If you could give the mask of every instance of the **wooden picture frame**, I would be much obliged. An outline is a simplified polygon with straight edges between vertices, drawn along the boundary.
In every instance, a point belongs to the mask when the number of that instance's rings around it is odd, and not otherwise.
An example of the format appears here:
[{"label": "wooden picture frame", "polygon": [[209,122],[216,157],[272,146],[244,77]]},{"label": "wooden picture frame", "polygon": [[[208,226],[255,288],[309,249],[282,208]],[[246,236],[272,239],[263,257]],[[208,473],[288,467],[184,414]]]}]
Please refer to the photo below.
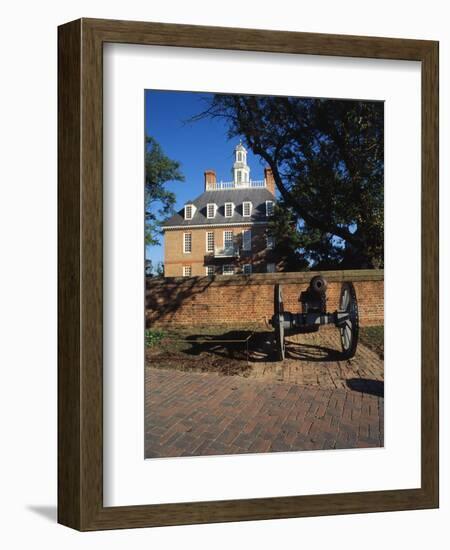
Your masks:
[{"label": "wooden picture frame", "polygon": [[[59,26],[58,87],[58,193],[59,320],[58,328],[58,522],[82,531],[106,529],[173,525],[433,508],[438,507],[438,43],[431,41],[332,35],[89,19],[82,19]],[[352,57],[420,61],[422,69],[422,350],[421,366],[421,487],[416,489],[203,502],[111,507],[103,506],[102,311],[102,215],[102,47],[105,42]]]}]

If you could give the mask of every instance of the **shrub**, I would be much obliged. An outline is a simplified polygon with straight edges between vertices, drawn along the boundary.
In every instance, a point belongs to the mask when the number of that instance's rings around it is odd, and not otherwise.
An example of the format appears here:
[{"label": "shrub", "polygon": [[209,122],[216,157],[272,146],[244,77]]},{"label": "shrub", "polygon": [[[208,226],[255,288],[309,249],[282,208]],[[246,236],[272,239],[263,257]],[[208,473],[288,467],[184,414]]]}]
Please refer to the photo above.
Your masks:
[{"label": "shrub", "polygon": [[165,336],[166,335],[164,331],[155,329],[156,330],[147,329],[145,332],[145,343],[146,347],[153,347],[159,344],[161,341]]}]

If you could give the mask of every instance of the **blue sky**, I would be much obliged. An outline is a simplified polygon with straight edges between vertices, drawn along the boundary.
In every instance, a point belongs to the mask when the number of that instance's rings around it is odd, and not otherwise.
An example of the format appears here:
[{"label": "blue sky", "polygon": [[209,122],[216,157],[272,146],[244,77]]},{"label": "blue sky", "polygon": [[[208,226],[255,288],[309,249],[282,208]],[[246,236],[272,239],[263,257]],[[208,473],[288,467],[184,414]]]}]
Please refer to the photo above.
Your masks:
[{"label": "blue sky", "polygon": [[[218,180],[230,181],[233,161],[234,148],[239,141],[238,137],[228,141],[226,124],[220,119],[206,119],[188,123],[188,119],[204,110],[206,105],[206,100],[212,94],[200,93],[145,90],[145,128],[147,135],[153,136],[160,144],[164,152],[168,157],[181,163],[181,170],[185,177],[185,182],[167,182],[167,188],[176,194],[177,200],[175,207],[177,211],[189,200],[194,199],[204,191],[204,170],[215,169]],[[251,179],[258,180],[263,179],[264,164],[249,151],[247,158],[251,171]],[[163,246],[147,247],[146,256],[155,264],[163,260]]]}]

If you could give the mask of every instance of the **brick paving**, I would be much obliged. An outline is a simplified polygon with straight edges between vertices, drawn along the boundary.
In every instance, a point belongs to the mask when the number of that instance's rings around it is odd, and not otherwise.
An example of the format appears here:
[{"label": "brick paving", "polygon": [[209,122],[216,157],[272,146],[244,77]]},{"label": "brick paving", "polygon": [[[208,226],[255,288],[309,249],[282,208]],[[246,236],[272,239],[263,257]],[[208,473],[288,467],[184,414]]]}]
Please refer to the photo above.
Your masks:
[{"label": "brick paving", "polygon": [[356,355],[351,361],[340,361],[340,343],[338,330],[331,328],[321,328],[318,332],[288,336],[286,340],[286,359],[282,362],[266,361],[273,343],[268,341],[266,349],[251,350],[251,371],[245,375],[254,378],[306,385],[316,385],[322,388],[337,388],[348,389],[348,382],[358,380],[363,384],[366,380],[368,385],[377,386],[376,382],[384,382],[384,369],[383,360],[379,358],[377,354],[359,342]]},{"label": "brick paving", "polygon": [[[250,374],[246,376],[221,376],[211,373],[194,373],[146,367],[146,381],[145,454],[147,458],[331,449],[384,446],[383,361],[372,351],[360,344],[355,358],[350,361],[333,361],[337,347],[337,331],[325,331],[320,337],[315,333],[290,339],[288,347],[288,359],[281,363],[254,360]],[[318,337],[322,346],[317,348]]]}]

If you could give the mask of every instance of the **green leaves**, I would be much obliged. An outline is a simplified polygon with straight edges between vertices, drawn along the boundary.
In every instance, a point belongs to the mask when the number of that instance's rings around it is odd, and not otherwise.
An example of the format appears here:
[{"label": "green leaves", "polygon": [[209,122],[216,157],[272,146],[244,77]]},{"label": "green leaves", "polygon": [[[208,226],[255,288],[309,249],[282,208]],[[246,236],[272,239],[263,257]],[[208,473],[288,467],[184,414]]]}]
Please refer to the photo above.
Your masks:
[{"label": "green leaves", "polygon": [[173,207],[176,201],[176,197],[174,193],[166,189],[165,184],[170,181],[184,181],[184,177],[180,169],[180,163],[170,159],[164,154],[160,145],[153,137],[147,136],[146,141],[145,164],[145,237],[146,245],[155,245],[160,244],[159,237],[161,233],[161,222],[166,218],[173,213]]},{"label": "green leaves", "polygon": [[[287,239],[298,259],[297,267],[301,268],[300,256],[311,267],[379,267],[383,266],[384,172],[384,108],[382,102],[283,97],[215,95],[208,109],[200,116],[225,118],[228,123],[229,137],[244,136],[247,146],[272,168],[282,204],[295,228]],[[281,228],[287,222],[279,208],[277,218]]]}]

